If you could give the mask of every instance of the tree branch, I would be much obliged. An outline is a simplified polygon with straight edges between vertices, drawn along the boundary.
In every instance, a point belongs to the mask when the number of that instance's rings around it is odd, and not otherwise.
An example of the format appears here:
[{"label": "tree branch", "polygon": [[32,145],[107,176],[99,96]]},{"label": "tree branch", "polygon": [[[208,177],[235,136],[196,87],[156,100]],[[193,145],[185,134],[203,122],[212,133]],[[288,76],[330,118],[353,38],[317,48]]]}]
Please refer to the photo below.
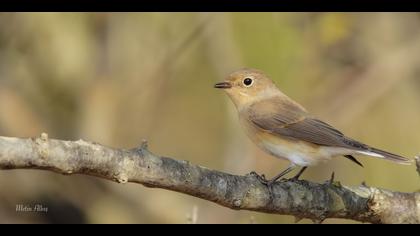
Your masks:
[{"label": "tree branch", "polygon": [[[109,148],[96,143],[81,140],[75,141],[66,141],[49,139],[47,134],[43,133],[40,137],[29,139],[6,137],[0,137],[0,169],[37,169],[48,170],[63,174],[82,174],[95,176],[122,183],[131,182],[143,184],[144,186],[162,188],[187,194],[213,202],[232,209],[291,215],[295,216],[297,220],[304,218],[309,218],[316,222],[321,222],[327,218],[342,218],[374,223],[420,223],[420,193],[406,193],[396,192],[365,186],[351,187],[343,186],[336,182],[329,182],[322,184],[314,183],[302,180],[294,181],[283,181],[275,183],[271,190],[259,181],[257,177],[251,174],[244,176],[237,176],[209,169],[192,164],[186,161],[180,161],[165,157],[160,157],[148,151],[146,142],[137,148],[127,150]],[[420,162],[417,157],[417,166]]]}]

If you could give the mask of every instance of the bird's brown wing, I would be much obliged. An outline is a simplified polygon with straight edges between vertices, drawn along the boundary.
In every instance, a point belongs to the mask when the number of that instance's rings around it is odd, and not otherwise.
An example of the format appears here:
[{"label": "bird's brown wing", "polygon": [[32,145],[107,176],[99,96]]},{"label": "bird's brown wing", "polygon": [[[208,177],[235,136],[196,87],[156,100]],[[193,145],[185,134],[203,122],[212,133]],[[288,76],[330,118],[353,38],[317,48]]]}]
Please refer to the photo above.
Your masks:
[{"label": "bird's brown wing", "polygon": [[[246,113],[250,122],[261,129],[281,137],[287,137],[292,139],[301,140],[311,143],[326,146],[339,147],[346,148],[358,151],[364,151],[364,154],[382,158],[403,164],[410,164],[412,161],[406,158],[389,152],[374,148],[345,136],[341,132],[324,122],[312,117],[301,107],[292,102],[278,98],[274,98],[255,103],[249,107]],[[373,153],[379,155],[372,155]]]},{"label": "bird's brown wing", "polygon": [[261,129],[272,133],[276,135],[304,141],[315,144],[326,146],[332,146],[363,150],[368,147],[367,146],[344,136],[341,132],[324,122],[312,117],[305,111],[295,104],[284,101],[280,101],[276,98],[270,99],[255,103],[249,107],[247,112],[249,121]]}]

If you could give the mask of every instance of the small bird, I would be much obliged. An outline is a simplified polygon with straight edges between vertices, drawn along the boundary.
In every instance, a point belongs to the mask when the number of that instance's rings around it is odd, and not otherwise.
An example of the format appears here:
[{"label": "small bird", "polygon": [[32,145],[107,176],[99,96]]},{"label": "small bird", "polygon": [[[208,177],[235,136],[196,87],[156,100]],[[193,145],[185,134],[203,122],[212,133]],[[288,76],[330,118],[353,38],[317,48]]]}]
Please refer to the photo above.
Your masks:
[{"label": "small bird", "polygon": [[267,184],[271,184],[294,169],[298,166],[302,167],[298,174],[291,179],[297,180],[308,166],[313,166],[339,156],[344,156],[359,165],[364,166],[352,155],[361,154],[392,161],[402,164],[411,164],[410,160],[401,156],[369,146],[346,136],[341,132],[330,125],[309,114],[305,108],[287,96],[278,89],[272,80],[261,71],[254,69],[242,69],[232,73],[222,82],[215,84],[215,88],[223,89],[228,95],[237,109],[240,121],[250,139],[266,152],[276,157],[291,161],[289,167],[270,180],[260,176],[260,180]]}]

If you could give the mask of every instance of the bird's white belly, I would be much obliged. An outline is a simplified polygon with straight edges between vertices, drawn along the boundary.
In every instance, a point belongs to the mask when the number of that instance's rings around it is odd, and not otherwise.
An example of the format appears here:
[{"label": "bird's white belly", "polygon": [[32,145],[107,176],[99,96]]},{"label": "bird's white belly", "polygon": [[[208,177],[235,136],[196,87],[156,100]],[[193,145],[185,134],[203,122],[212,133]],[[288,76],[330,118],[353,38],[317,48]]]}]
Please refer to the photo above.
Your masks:
[{"label": "bird's white belly", "polygon": [[268,140],[267,139],[259,142],[259,146],[264,150],[269,153],[279,158],[287,159],[294,164],[300,166],[312,166],[322,162],[329,161],[332,157],[340,155],[350,154],[354,152],[341,148],[333,147],[319,146],[307,143],[307,142],[300,141],[282,140],[284,139]]}]

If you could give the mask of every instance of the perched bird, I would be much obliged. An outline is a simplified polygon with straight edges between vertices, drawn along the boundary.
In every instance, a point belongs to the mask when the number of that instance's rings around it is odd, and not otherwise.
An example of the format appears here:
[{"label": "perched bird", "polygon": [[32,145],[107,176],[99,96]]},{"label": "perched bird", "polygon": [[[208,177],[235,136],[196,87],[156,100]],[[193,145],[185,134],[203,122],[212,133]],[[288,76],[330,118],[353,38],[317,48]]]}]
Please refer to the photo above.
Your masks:
[{"label": "perched bird", "polygon": [[263,179],[267,184],[271,184],[298,166],[303,167],[293,179],[298,179],[306,168],[331,159],[337,156],[343,156],[362,166],[362,164],[354,158],[353,154],[361,154],[392,161],[402,164],[411,164],[410,160],[401,156],[369,146],[346,136],[341,132],[330,125],[309,114],[305,108],[287,96],[278,89],[271,79],[266,76],[263,72],[255,69],[241,69],[231,74],[222,82],[215,84],[215,88],[223,89],[233,102],[238,112],[239,119],[250,139],[266,152],[276,157],[291,161],[289,167],[270,180]]}]

